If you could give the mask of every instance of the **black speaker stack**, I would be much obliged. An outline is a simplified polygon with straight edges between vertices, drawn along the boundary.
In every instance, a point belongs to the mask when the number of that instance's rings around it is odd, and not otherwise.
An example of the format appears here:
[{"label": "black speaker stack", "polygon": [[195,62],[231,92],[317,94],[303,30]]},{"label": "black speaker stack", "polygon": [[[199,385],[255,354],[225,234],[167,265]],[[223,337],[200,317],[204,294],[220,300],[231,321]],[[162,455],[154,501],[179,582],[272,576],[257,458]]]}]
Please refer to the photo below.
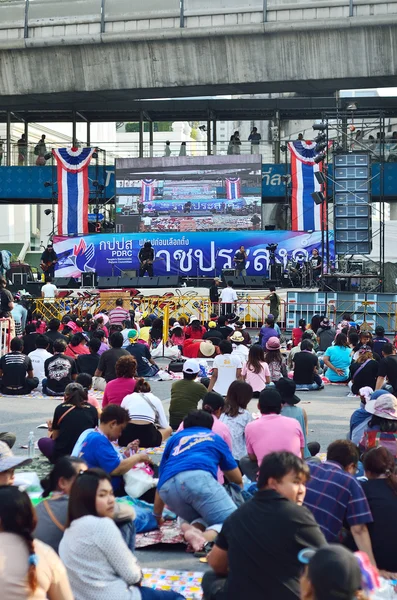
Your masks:
[{"label": "black speaker stack", "polygon": [[127,288],[132,288],[136,289],[145,288],[163,288],[178,287],[180,284],[180,279],[178,275],[171,275],[169,276],[143,277],[124,277],[122,276],[98,277],[98,281],[97,285],[98,289]]}]

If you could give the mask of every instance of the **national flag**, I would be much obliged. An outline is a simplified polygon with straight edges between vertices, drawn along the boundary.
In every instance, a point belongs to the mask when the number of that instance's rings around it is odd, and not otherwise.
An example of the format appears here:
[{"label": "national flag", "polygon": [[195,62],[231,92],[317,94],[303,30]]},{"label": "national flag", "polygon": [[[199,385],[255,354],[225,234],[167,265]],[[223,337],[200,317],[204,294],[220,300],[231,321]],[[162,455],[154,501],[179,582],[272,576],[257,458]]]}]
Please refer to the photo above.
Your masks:
[{"label": "national flag", "polygon": [[58,235],[79,235],[88,233],[88,210],[89,198],[88,167],[96,148],[80,148],[76,149],[64,148],[53,149],[52,153],[57,163],[58,205]]},{"label": "national flag", "polygon": [[321,191],[321,186],[315,177],[315,172],[322,171],[323,167],[323,163],[315,164],[314,157],[318,154],[315,150],[316,142],[297,140],[288,143],[291,159],[291,171],[292,193],[291,205],[292,209],[292,231],[312,231],[321,230],[321,225],[325,208],[323,205],[316,205],[311,195],[314,191]]},{"label": "national flag", "polygon": [[150,202],[153,200],[154,190],[156,180],[154,179],[144,179],[142,180],[141,191],[141,196],[142,202]]},{"label": "national flag", "polygon": [[231,200],[235,200],[240,198],[241,188],[241,182],[240,178],[227,178],[225,183],[226,187],[226,195],[227,199]]}]

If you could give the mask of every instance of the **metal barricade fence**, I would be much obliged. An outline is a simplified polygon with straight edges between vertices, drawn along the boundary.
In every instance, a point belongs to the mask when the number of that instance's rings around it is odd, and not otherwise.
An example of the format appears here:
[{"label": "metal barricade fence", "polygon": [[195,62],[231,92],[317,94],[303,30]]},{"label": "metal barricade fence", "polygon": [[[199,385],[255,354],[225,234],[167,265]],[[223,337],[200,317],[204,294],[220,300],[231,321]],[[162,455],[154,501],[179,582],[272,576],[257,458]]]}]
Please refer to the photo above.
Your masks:
[{"label": "metal barricade fence", "polygon": [[[9,352],[10,348],[10,344],[13,333],[13,328],[14,324],[12,318],[0,318],[0,338],[1,342],[0,351],[0,357]],[[15,336],[15,329],[14,334]]]},{"label": "metal barricade fence", "polygon": [[285,327],[287,330],[291,330],[295,327],[298,327],[299,319],[304,319],[309,325],[314,314],[328,317],[332,323],[337,323],[337,314],[336,307],[330,303],[326,305],[319,303],[311,303],[301,302],[293,300],[289,300],[285,305],[286,322]]}]

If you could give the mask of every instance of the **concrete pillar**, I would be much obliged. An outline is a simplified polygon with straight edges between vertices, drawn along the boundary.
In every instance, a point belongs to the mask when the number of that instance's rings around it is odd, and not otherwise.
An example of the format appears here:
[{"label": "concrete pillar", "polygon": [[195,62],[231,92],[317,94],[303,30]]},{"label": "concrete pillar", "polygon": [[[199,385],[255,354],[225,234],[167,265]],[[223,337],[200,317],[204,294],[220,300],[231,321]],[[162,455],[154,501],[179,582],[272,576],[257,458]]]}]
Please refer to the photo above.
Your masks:
[{"label": "concrete pillar", "polygon": [[6,135],[6,153],[7,155],[6,160],[6,164],[7,166],[11,166],[11,112],[7,111]]},{"label": "concrete pillar", "polygon": [[343,116],[341,122],[342,144],[343,150],[347,151],[348,149],[348,125],[347,116]]},{"label": "concrete pillar", "polygon": [[86,125],[87,129],[86,135],[87,141],[86,140],[87,147],[90,147],[91,143],[91,123],[87,121]]},{"label": "concrete pillar", "polygon": [[143,134],[144,130],[143,117],[141,113],[140,117],[139,126],[139,157],[143,157],[144,155],[144,151]]},{"label": "concrete pillar", "polygon": [[213,119],[212,124],[212,137],[213,151],[213,155],[216,155],[217,153],[217,123],[216,119]]},{"label": "concrete pillar", "polygon": [[149,121],[149,156],[152,157],[153,157],[153,121]]},{"label": "concrete pillar", "polygon": [[208,118],[207,123],[207,155],[211,155],[211,122]]},{"label": "concrete pillar", "polygon": [[274,144],[274,159],[276,164],[280,163],[281,162],[280,155],[280,135],[281,131],[280,124],[279,112],[277,110],[276,112],[274,122],[274,126],[277,127],[277,139],[275,139]]}]

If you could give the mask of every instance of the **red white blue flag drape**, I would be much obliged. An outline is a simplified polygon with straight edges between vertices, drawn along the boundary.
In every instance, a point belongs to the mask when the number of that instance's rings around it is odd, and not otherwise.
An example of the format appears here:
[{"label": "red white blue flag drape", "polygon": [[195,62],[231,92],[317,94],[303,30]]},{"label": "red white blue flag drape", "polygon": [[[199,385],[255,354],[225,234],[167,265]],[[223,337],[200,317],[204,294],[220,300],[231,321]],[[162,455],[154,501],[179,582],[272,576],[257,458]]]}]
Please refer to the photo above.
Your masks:
[{"label": "red white blue flag drape", "polygon": [[150,202],[153,200],[154,190],[156,180],[154,179],[144,179],[143,181],[142,179],[141,192],[141,196],[142,202]]},{"label": "red white blue flag drape", "polygon": [[52,150],[57,164],[58,204],[58,235],[69,235],[84,234],[88,233],[88,212],[89,196],[88,167],[96,148],[80,148],[76,149],[64,148]]},{"label": "red white blue flag drape", "polygon": [[227,199],[232,200],[233,200],[237,199],[241,197],[241,189],[240,191],[241,183],[240,178],[230,178],[226,179],[226,195]]},{"label": "red white blue flag drape", "polygon": [[310,231],[321,230],[321,224],[323,221],[323,205],[316,205],[311,195],[314,191],[321,191],[321,187],[314,175],[316,171],[322,171],[322,163],[318,164],[314,163],[314,157],[318,154],[315,150],[316,143],[311,141],[305,142],[306,141],[297,140],[288,143],[291,158],[292,208],[292,231]]}]

